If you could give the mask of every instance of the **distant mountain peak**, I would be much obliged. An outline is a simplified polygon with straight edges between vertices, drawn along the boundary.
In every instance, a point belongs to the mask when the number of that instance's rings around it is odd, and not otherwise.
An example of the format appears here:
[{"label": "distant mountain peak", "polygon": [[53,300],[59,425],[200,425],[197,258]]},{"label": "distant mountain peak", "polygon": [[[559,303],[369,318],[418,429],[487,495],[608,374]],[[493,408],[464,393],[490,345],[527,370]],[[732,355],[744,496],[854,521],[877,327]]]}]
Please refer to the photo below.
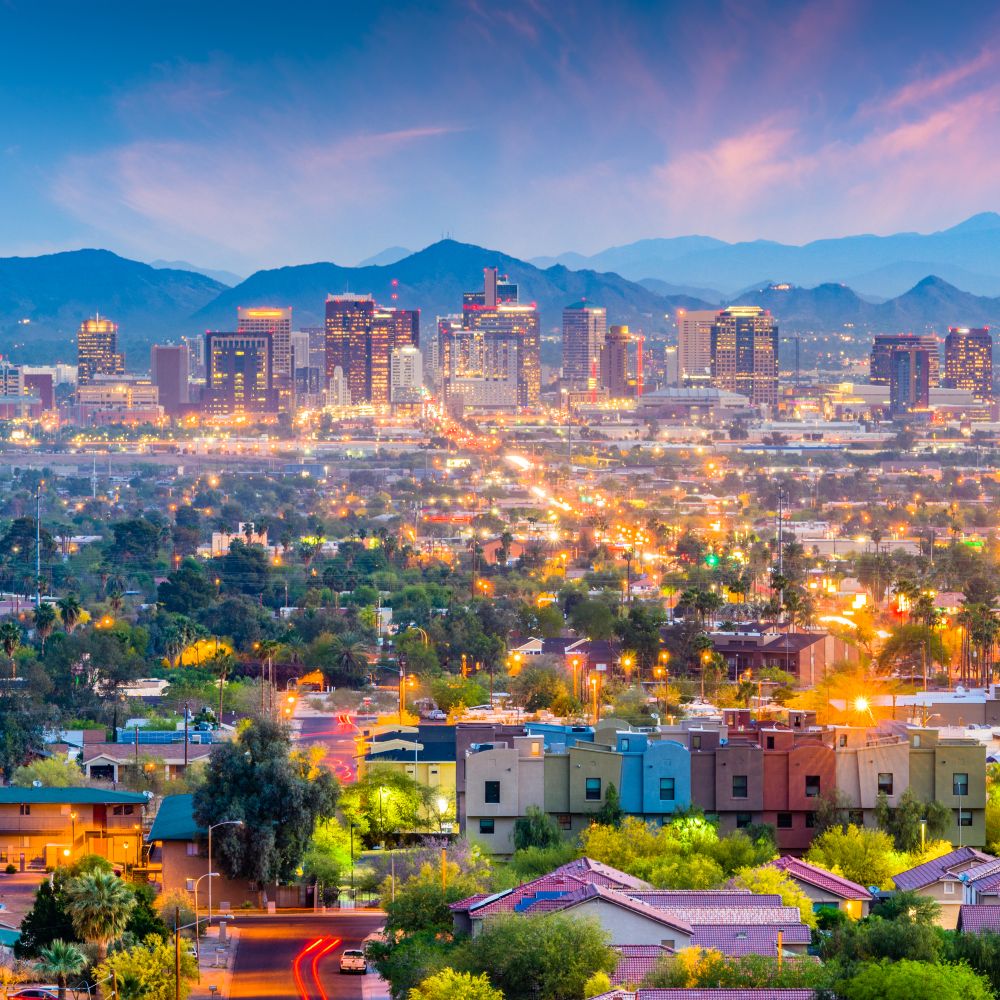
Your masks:
[{"label": "distant mountain peak", "polygon": [[984,232],[1000,229],[1000,214],[992,211],[985,211],[971,216],[962,222],[943,231],[950,234]]},{"label": "distant mountain peak", "polygon": [[391,246],[361,261],[356,267],[389,266],[413,254],[412,250],[399,246]]}]

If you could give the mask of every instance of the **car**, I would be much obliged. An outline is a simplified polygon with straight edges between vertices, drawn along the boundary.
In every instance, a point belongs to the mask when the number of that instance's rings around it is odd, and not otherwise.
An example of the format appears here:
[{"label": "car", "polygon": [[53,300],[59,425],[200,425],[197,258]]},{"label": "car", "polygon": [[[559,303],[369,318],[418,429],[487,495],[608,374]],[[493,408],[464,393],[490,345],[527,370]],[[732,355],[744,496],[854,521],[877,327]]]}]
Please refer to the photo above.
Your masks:
[{"label": "car", "polygon": [[10,1000],[44,1000],[58,1000],[58,987],[37,986],[23,988],[11,993],[7,994]]},{"label": "car", "polygon": [[434,721],[442,721],[447,719],[447,713],[439,709],[430,710],[426,715],[426,719]]},{"label": "car", "polygon": [[368,970],[367,960],[364,952],[358,949],[347,949],[341,954],[340,965],[340,974],[353,973],[366,974]]}]

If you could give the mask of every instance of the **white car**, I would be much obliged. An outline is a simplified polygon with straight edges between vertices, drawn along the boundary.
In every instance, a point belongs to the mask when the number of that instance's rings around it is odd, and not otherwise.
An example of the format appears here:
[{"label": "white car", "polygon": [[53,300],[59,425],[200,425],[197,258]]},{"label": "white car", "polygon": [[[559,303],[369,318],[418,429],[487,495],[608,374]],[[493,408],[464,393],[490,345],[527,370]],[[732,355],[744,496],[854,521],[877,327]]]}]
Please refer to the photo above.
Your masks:
[{"label": "white car", "polygon": [[340,974],[354,973],[366,974],[368,970],[367,960],[363,951],[356,949],[347,949],[341,954],[340,965]]}]

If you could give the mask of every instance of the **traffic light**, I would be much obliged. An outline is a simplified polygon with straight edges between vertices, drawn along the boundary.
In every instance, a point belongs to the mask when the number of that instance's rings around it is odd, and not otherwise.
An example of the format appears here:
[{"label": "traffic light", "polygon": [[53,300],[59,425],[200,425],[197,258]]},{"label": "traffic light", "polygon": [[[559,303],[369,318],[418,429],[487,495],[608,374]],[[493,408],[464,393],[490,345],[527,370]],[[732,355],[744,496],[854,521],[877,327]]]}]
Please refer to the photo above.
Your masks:
[{"label": "traffic light", "polygon": [[717,554],[713,552],[709,552],[705,557],[705,563],[707,567],[714,568],[718,566],[719,562],[719,558]]}]

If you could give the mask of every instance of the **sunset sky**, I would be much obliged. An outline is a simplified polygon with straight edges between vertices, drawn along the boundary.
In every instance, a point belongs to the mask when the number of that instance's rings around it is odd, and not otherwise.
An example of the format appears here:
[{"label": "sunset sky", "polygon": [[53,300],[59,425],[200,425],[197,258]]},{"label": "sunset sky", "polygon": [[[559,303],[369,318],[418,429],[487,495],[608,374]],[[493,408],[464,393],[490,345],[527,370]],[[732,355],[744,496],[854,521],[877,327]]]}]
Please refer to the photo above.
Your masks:
[{"label": "sunset sky", "polygon": [[989,3],[855,2],[510,2],[275,3],[0,0],[0,31],[5,41],[0,74],[0,256],[99,245],[139,259],[176,258],[246,274],[259,267],[326,259],[349,265],[392,244],[419,248],[446,234],[522,256],[598,249],[647,237],[700,233],[732,240],[761,238],[795,242],[850,233],[943,229],[974,213],[1000,207],[1000,9]]}]

